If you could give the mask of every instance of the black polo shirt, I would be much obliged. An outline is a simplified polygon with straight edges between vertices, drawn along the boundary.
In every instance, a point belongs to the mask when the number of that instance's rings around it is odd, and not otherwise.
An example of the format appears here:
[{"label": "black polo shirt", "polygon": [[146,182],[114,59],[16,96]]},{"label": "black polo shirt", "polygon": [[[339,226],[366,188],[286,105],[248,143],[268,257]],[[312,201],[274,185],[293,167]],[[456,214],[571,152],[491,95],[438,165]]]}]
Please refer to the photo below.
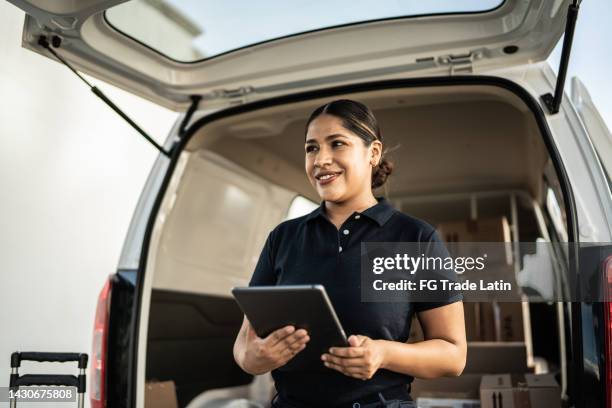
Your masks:
[{"label": "black polo shirt", "polygon": [[[377,198],[378,203],[360,213],[355,212],[337,229],[326,216],[324,202],[310,214],[281,223],[269,234],[250,282],[248,286],[275,285],[323,284],[347,335],[360,334],[371,338],[407,342],[411,320],[414,313],[462,300],[462,294],[454,294],[445,301],[433,303],[415,302],[361,302],[360,256],[361,252],[361,242],[440,242],[439,237],[432,226],[423,221],[400,212],[393,208],[385,198]],[[322,365],[320,370],[306,371],[284,371],[282,367],[271,372],[280,398],[296,406],[321,407],[351,407],[353,401],[383,392],[400,389],[405,394],[414,377],[380,368],[371,379],[365,381],[347,376]]]}]

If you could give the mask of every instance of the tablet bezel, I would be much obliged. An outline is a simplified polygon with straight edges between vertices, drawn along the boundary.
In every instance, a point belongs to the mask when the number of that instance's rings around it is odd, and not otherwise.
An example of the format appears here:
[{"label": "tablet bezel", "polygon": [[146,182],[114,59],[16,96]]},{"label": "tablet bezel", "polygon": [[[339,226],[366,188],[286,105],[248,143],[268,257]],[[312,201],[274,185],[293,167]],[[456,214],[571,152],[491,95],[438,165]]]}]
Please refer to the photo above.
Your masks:
[{"label": "tablet bezel", "polygon": [[[324,286],[319,284],[313,285],[289,285],[236,287],[232,288],[232,293],[240,308],[246,316],[250,323],[253,310],[247,311],[244,303],[241,303],[240,296],[244,294],[260,293],[267,294],[281,293],[290,294],[293,292],[298,293],[306,293],[313,292],[318,294],[323,301],[325,310],[326,308],[333,323],[336,334],[345,344],[339,346],[349,347],[348,339]],[[265,332],[251,323],[258,336],[263,338],[269,334]],[[277,328],[285,327],[284,325]],[[291,365],[291,360],[288,365]]]}]

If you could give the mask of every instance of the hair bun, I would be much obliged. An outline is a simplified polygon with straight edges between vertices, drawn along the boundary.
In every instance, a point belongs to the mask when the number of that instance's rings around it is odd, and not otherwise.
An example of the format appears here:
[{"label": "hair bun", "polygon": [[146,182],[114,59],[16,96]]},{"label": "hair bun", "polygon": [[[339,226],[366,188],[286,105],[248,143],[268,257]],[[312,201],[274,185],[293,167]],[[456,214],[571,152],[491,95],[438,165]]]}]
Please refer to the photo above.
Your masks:
[{"label": "hair bun", "polygon": [[382,158],[380,162],[374,169],[372,176],[372,181],[371,185],[373,190],[374,189],[384,185],[389,175],[391,175],[394,166],[393,163],[386,159],[387,158]]}]

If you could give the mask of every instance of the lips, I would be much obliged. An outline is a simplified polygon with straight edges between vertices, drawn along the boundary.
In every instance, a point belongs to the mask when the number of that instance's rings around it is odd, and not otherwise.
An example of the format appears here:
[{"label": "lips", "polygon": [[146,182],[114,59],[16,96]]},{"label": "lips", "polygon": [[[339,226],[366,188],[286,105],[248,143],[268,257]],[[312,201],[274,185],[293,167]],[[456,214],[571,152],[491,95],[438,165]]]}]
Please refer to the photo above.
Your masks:
[{"label": "lips", "polygon": [[315,178],[320,185],[325,185],[329,184],[339,177],[340,173],[342,172],[322,172],[316,175],[315,174]]}]

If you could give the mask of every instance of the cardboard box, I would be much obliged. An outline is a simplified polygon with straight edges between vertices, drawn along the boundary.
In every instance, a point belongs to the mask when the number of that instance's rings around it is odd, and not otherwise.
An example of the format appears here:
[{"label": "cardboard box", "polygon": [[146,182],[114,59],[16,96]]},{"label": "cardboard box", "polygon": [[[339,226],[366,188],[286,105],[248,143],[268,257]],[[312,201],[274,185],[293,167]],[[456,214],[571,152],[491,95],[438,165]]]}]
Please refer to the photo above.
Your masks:
[{"label": "cardboard box", "polygon": [[494,305],[492,302],[479,302],[477,305],[480,315],[480,341],[497,341],[497,334]]},{"label": "cardboard box", "polygon": [[490,218],[483,218],[476,220],[465,220],[453,221],[441,223],[436,226],[437,231],[442,240],[447,243],[447,247],[452,254],[456,256],[470,256],[475,257],[480,256],[482,251],[475,247],[468,247],[459,245],[455,247],[451,244],[465,242],[471,243],[486,242],[493,242],[506,243],[506,245],[495,245],[487,249],[488,264],[500,264],[511,265],[513,261],[512,251],[510,226],[506,217],[492,217]]},{"label": "cardboard box", "polygon": [[479,388],[481,381],[482,374],[463,374],[458,377],[442,377],[434,379],[420,379],[416,378],[412,383],[410,392],[413,399],[422,398],[435,398],[458,399],[479,399]]},{"label": "cardboard box", "polygon": [[463,302],[464,312],[464,317],[466,332],[466,338],[468,342],[473,341],[480,341],[479,333],[480,335],[480,316],[478,306],[478,302]]},{"label": "cardboard box", "polygon": [[549,374],[542,374],[538,375],[532,374],[517,375],[503,374],[497,375],[486,375],[482,377],[480,388],[481,408],[560,408],[561,404],[560,389],[553,375]]},{"label": "cardboard box", "polygon": [[522,303],[518,302],[476,302],[474,303],[464,303],[464,309],[469,310],[470,318],[469,322],[466,316],[466,335],[469,333],[468,341],[487,341],[510,342],[520,342],[524,341],[523,315]]},{"label": "cardboard box", "polygon": [[491,341],[516,342],[524,340],[523,319],[523,313],[522,304],[518,302],[464,302],[464,311],[467,341]]},{"label": "cardboard box", "polygon": [[[522,299],[522,289],[517,280],[516,271],[512,265],[500,264],[492,264],[487,261],[484,268],[481,270],[474,269],[457,275],[459,282],[469,281],[477,284],[477,289],[463,292],[464,298],[464,302],[490,302],[494,301],[509,302],[520,302]],[[481,281],[484,286],[497,282],[502,281],[511,285],[510,290],[480,290]]]},{"label": "cardboard box", "polygon": [[464,312],[464,317],[466,329],[466,338],[468,342],[477,341],[496,341],[495,330],[495,316],[493,310],[492,304],[487,302],[463,302]]},{"label": "cardboard box", "polygon": [[147,382],[145,385],[145,408],[178,408],[178,403],[176,393],[175,385],[173,381],[164,381],[162,382]]},{"label": "cardboard box", "polygon": [[438,225],[438,232],[441,238],[446,242],[511,242],[510,227],[506,216],[498,217],[480,218],[476,220],[462,220],[445,222]]},{"label": "cardboard box", "polygon": [[521,342],[525,340],[523,321],[523,305],[519,302],[498,302],[493,306],[497,307],[497,320],[499,323],[499,330],[496,334],[498,341]]},{"label": "cardboard box", "polygon": [[472,342],[468,343],[467,356],[467,362],[463,374],[491,374],[514,373],[522,374],[532,372],[527,363],[527,352],[525,342]]}]

